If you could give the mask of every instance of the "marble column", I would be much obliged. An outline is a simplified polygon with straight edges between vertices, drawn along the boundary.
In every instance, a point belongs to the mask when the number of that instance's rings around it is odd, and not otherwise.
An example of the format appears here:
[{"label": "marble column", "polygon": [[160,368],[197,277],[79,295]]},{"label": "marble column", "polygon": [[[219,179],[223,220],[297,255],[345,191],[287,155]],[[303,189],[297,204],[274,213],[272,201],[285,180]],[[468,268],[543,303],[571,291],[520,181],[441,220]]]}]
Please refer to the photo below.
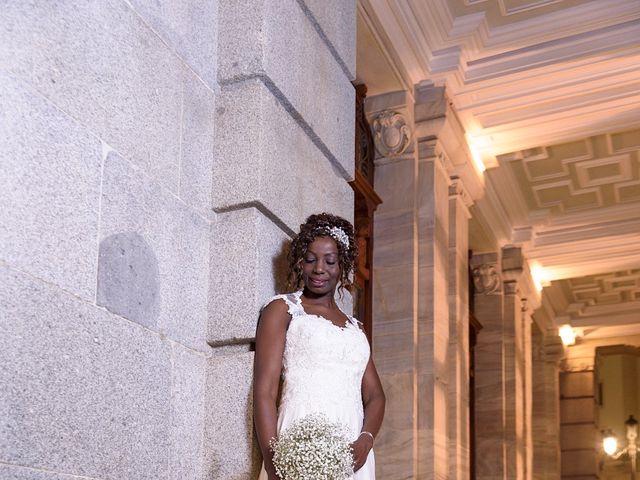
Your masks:
[{"label": "marble column", "polygon": [[453,176],[449,191],[449,280],[448,284],[449,308],[449,349],[447,362],[449,367],[448,404],[448,480],[462,480],[468,478],[469,466],[469,316],[468,235],[468,224],[470,216],[468,208],[472,202],[460,179]]},{"label": "marble column", "polygon": [[560,479],[560,418],[559,363],[563,353],[563,348],[559,338],[554,335],[545,336],[544,332],[534,323],[532,329],[532,415],[531,426],[533,441],[533,468],[532,475],[534,480]]},{"label": "marble column", "polygon": [[[379,156],[376,160],[375,189],[383,201],[375,213],[373,265],[373,354],[387,399],[385,419],[376,442],[376,473],[379,478],[392,479],[417,478],[416,380],[417,288],[416,199],[417,161],[412,143],[408,141],[411,131],[404,126],[411,123],[412,111],[403,92],[367,98],[365,106],[370,123],[374,126]],[[400,140],[395,146],[385,143],[385,138],[393,138],[395,133]]]},{"label": "marble column", "polygon": [[523,386],[524,408],[524,433],[525,465],[524,478],[527,480],[532,480],[533,470],[533,442],[532,419],[533,397],[533,362],[532,339],[532,321],[530,303],[526,297],[521,299],[523,343],[523,355],[524,377]]},{"label": "marble column", "polygon": [[438,139],[440,132],[437,124],[430,122],[431,116],[441,112],[442,96],[433,96],[431,88],[424,91],[417,89],[415,111],[418,163],[416,197],[417,218],[416,225],[418,251],[417,280],[418,293],[417,326],[417,459],[418,479],[443,479],[448,477],[448,411],[449,303],[448,294],[449,262],[449,189],[450,181],[447,166],[448,158]]},{"label": "marble column", "polygon": [[474,285],[474,314],[482,326],[475,349],[475,400],[476,422],[475,428],[476,436],[476,479],[481,480],[502,480],[506,478],[506,454],[504,438],[505,420],[505,368],[503,332],[503,288],[497,252],[472,255],[471,262]]}]

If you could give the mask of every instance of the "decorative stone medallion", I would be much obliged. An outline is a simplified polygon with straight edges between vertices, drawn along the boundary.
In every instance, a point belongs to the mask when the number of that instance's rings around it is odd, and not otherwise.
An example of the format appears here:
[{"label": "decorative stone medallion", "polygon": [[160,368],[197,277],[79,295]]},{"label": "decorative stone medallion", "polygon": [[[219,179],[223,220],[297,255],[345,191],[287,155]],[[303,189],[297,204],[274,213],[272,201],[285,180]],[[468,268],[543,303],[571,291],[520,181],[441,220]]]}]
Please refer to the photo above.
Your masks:
[{"label": "decorative stone medallion", "polygon": [[494,265],[486,264],[475,267],[472,272],[475,290],[476,295],[477,294],[489,295],[497,292],[500,287],[500,277]]},{"label": "decorative stone medallion", "polygon": [[393,157],[401,154],[408,148],[410,141],[410,131],[402,114],[394,111],[384,111],[373,119],[372,126],[376,149],[383,157]]}]

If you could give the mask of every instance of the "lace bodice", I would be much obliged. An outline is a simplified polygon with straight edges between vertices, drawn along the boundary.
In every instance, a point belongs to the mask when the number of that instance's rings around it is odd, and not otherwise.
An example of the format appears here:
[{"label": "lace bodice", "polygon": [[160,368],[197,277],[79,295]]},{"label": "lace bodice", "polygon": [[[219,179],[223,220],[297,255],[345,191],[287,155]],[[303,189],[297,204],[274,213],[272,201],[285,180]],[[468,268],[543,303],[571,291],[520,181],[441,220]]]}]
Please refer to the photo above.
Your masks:
[{"label": "lace bodice", "polygon": [[283,388],[280,409],[294,407],[296,410],[304,406],[304,410],[329,413],[338,410],[350,410],[350,414],[362,418],[361,382],[370,354],[369,344],[359,322],[349,315],[345,327],[339,327],[323,317],[305,312],[300,299],[302,291],[273,298],[285,300],[292,318],[288,328],[283,359]]},{"label": "lace bodice", "polygon": [[[357,440],[362,428],[364,415],[361,391],[362,378],[370,356],[369,344],[359,322],[350,316],[344,328],[339,327],[323,317],[305,312],[301,302],[301,291],[295,293],[273,297],[269,302],[280,299],[286,303],[291,317],[286,336],[283,358],[283,381],[282,394],[278,410],[277,431],[281,432],[309,413],[323,413],[332,423],[340,423],[350,432],[353,440]],[[371,449],[366,464],[349,480],[375,480],[375,457]],[[257,480],[268,480],[266,472],[263,467]]]}]

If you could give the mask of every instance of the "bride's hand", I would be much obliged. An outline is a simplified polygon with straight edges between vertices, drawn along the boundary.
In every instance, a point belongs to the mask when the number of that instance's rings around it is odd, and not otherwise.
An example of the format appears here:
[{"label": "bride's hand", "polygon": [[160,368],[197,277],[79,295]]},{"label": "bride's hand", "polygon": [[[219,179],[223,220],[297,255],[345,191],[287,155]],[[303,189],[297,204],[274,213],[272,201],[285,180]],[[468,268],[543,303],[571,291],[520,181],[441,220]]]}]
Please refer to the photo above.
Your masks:
[{"label": "bride's hand", "polygon": [[366,435],[360,435],[351,445],[354,460],[353,464],[353,468],[354,472],[358,471],[364,464],[367,460],[368,454],[371,449],[373,445],[373,440],[370,436],[365,434]]}]

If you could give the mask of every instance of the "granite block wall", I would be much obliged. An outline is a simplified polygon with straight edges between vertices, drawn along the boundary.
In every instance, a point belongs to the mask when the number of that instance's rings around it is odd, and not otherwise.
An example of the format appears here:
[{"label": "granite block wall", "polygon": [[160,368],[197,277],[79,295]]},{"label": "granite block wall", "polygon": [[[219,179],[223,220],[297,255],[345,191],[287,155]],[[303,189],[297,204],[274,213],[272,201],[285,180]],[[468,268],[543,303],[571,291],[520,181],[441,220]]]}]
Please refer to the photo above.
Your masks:
[{"label": "granite block wall", "polygon": [[353,140],[355,48],[355,2],[343,2],[334,10],[322,2],[287,0],[146,2],[137,0],[77,1],[58,2],[5,2],[0,27],[0,334],[2,342],[0,381],[8,387],[0,402],[0,477],[22,479],[250,479],[260,466],[251,419],[252,344],[259,306],[283,286],[283,248],[305,216],[324,209],[352,219]]}]

